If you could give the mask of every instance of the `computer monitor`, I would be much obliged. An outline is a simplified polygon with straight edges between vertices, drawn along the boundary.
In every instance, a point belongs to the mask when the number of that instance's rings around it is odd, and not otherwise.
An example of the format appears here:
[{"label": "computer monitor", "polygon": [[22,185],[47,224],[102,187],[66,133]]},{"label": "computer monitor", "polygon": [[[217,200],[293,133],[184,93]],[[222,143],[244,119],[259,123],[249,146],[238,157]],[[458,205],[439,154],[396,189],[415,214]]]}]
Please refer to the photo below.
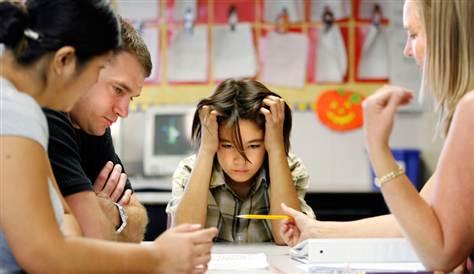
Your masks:
[{"label": "computer monitor", "polygon": [[171,106],[159,106],[149,108],[146,113],[145,124],[144,164],[144,176],[164,176],[171,175],[177,167],[178,163],[193,152],[191,141],[191,131],[194,107],[192,106],[169,105]]}]

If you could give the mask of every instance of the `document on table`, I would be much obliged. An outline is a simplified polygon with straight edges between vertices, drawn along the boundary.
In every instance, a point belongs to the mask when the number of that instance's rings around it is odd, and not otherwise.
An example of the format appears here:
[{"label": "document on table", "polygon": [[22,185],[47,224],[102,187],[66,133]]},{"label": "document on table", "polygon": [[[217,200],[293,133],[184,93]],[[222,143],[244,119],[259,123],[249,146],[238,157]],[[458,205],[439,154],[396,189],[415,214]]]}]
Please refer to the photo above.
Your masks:
[{"label": "document on table", "polygon": [[298,267],[306,272],[311,273],[331,273],[338,272],[342,271],[343,273],[368,272],[385,272],[389,273],[398,272],[408,272],[427,271],[422,264],[418,262],[407,262],[405,263],[352,263],[348,264],[342,263],[327,263],[309,264],[299,265]]},{"label": "document on table", "polygon": [[290,250],[290,254],[293,259],[310,264],[317,263],[344,263],[348,264],[359,263],[390,263],[420,262],[409,242],[403,238],[351,238],[339,239],[335,238],[333,239],[309,239],[300,243]]},{"label": "document on table", "polygon": [[265,269],[269,267],[265,253],[251,253],[249,254],[212,254],[211,259],[208,265],[208,270],[240,270],[238,271],[247,270],[254,270]]}]

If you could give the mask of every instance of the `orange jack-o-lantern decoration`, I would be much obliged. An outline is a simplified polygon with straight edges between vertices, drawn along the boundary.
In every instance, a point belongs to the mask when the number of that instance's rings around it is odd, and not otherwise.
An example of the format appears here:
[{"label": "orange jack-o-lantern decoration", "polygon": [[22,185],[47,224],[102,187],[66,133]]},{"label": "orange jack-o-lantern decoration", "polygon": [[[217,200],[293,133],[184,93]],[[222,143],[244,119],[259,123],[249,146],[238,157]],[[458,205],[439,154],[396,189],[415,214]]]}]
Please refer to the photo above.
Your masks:
[{"label": "orange jack-o-lantern decoration", "polygon": [[360,128],[363,124],[362,108],[361,104],[364,98],[362,95],[354,92],[341,90],[336,91],[332,90],[321,93],[316,102],[316,111],[319,118],[323,124],[332,129],[338,131],[346,131]]}]

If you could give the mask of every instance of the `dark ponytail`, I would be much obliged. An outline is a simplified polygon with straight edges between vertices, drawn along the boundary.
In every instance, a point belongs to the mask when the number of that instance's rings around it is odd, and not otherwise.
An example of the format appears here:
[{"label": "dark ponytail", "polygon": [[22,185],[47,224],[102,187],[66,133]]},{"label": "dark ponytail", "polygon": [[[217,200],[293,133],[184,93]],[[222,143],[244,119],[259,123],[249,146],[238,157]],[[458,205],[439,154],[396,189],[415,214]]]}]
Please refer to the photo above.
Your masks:
[{"label": "dark ponytail", "polygon": [[2,43],[8,48],[16,48],[20,41],[24,35],[24,31],[27,27],[28,23],[28,16],[26,12],[26,9],[22,9],[18,4],[14,4],[10,2],[5,1],[0,3],[0,16],[1,20],[0,29],[0,43]]},{"label": "dark ponytail", "polygon": [[70,46],[74,48],[79,63],[83,63],[94,57],[115,49],[120,45],[120,32],[117,18],[105,0],[27,0],[23,11],[21,6],[6,1],[0,2],[0,43],[13,52],[16,60],[19,64],[26,65],[31,64],[46,54],[53,52],[64,46]]}]

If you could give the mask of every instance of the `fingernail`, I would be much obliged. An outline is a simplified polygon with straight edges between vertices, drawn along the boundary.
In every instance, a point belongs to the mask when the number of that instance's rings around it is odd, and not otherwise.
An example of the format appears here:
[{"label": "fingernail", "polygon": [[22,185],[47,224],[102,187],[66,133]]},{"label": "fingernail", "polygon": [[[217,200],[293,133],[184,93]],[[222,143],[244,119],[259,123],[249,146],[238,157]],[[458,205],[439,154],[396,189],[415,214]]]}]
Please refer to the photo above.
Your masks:
[{"label": "fingernail", "polygon": [[192,224],[191,227],[194,228],[201,228],[201,224]]}]

